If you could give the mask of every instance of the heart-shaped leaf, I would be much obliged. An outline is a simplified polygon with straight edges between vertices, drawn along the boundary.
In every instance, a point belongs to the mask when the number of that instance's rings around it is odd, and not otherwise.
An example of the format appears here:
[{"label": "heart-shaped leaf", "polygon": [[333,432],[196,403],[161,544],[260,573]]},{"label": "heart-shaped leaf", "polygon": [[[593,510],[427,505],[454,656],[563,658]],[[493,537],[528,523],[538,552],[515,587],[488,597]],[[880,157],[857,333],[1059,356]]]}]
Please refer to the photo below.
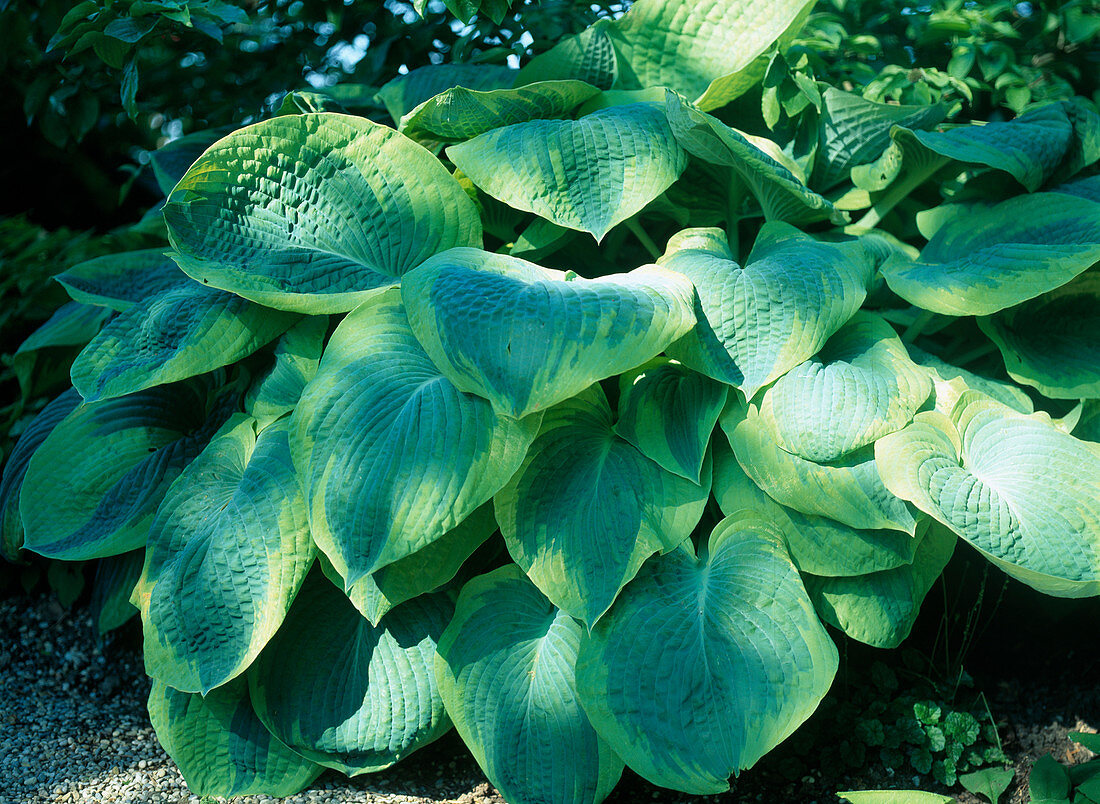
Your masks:
[{"label": "heart-shaped leaf", "polygon": [[768,144],[734,129],[712,116],[698,111],[673,92],[666,93],[666,113],[673,133],[680,145],[693,156],[709,164],[733,168],[732,185],[728,191],[732,202],[739,202],[739,196],[747,193],[756,198],[767,220],[779,220],[794,223],[807,223],[831,217],[834,212],[833,205],[823,197],[809,189],[803,180],[794,174],[791,169],[776,158],[783,156],[776,145],[771,155],[759,146]]},{"label": "heart-shaped leaf", "polygon": [[313,314],[347,311],[381,289],[396,284],[401,274],[433,254],[454,246],[479,246],[482,230],[475,205],[459,184],[430,153],[396,131],[363,118],[331,113],[280,116],[240,129],[212,146],[175,187],[164,209],[175,261],[192,278],[273,308]]},{"label": "heart-shaped leaf", "polygon": [[165,253],[163,247],[108,255],[83,262],[54,277],[76,301],[88,304],[105,306],[117,311],[123,311],[144,300],[180,285],[191,285],[191,281]]},{"label": "heart-shaped leaf", "polygon": [[340,590],[315,571],[302,587],[284,623],[248,673],[249,688],[257,714],[274,735],[304,757],[353,776],[386,768],[445,733],[452,726],[444,711],[434,673],[436,644],[454,610],[447,595],[421,596],[391,611],[379,626],[371,626]]},{"label": "heart-shaped leaf", "polygon": [[741,389],[749,400],[757,390],[815,354],[833,333],[855,314],[865,297],[874,270],[870,254],[856,243],[824,244],[784,223],[770,223],[763,227],[747,264],[743,268],[734,262],[721,229],[688,229],[674,236],[659,264],[689,278],[697,290],[696,328],[668,348],[667,353],[691,368]]},{"label": "heart-shaped leaf", "polygon": [[817,618],[779,533],[759,515],[747,512],[723,520],[714,530],[700,559],[681,549],[649,560],[623,593],[613,609],[582,642],[577,663],[577,681],[582,703],[597,732],[629,766],[652,783],[696,794],[715,794],[728,790],[728,776],[750,766],[793,731],[814,711],[831,683],[839,662],[836,649]]},{"label": "heart-shaped leaf", "polygon": [[471,140],[447,148],[447,157],[482,190],[513,208],[531,212],[563,227],[589,232],[599,241],[616,225],[635,214],[664,191],[680,176],[687,164],[687,156],[675,140],[663,113],[651,104],[639,103],[602,109],[578,120],[536,120],[489,131]]},{"label": "heart-shaped leaf", "polygon": [[910,360],[904,344],[887,321],[871,313],[859,312],[831,337],[815,357],[793,368],[777,380],[761,397],[760,414],[780,448],[819,463],[835,460],[847,453],[871,443],[884,434],[895,431],[907,424],[932,391],[930,373]]},{"label": "heart-shaped leaf", "polygon": [[159,741],[180,770],[191,793],[200,796],[236,796],[253,794],[281,797],[295,794],[311,783],[322,772],[322,767],[304,758],[273,737],[258,719],[250,703],[247,685],[239,679],[205,695],[180,692],[154,679],[148,702],[149,715]]},{"label": "heart-shaped leaf", "polygon": [[452,142],[467,140],[496,128],[538,119],[562,118],[582,103],[598,93],[599,89],[582,81],[570,80],[546,80],[520,87],[478,91],[459,86],[447,90],[425,101],[400,119],[399,131],[416,140]]},{"label": "heart-shaped leaf", "polygon": [[804,576],[805,587],[819,614],[825,622],[844,631],[851,638],[878,648],[895,648],[909,635],[925,597],[946,566],[954,550],[957,539],[952,532],[937,522],[911,538],[917,545],[911,564],[859,576],[835,577]]},{"label": "heart-shaped leaf", "polygon": [[391,80],[377,92],[377,97],[386,107],[395,123],[399,122],[406,114],[425,101],[453,87],[461,86],[471,90],[488,90],[511,87],[516,79],[517,71],[500,65],[472,64],[452,64],[426,65],[412,70]]},{"label": "heart-shaped leaf", "polygon": [[998,346],[1010,376],[1018,382],[1035,387],[1047,397],[1061,399],[1100,398],[1100,272],[1093,270],[1048,293],[985,318],[978,319],[979,326]]},{"label": "heart-shaped leaf", "polygon": [[1054,427],[1047,416],[1021,414],[973,390],[961,395],[949,417],[936,411],[918,414],[912,424],[877,441],[875,450],[883,481],[894,494],[906,499],[956,532],[1010,575],[1049,595],[1075,597],[1100,594],[1100,450]]},{"label": "heart-shaped leaf", "polygon": [[810,3],[804,0],[637,0],[624,15],[609,27],[626,88],[661,86],[669,87],[692,99],[699,108],[707,110],[723,106],[757,82],[738,80],[738,74],[752,67],[755,61],[790,27],[796,26]]},{"label": "heart-shaped leaf", "polygon": [[26,548],[48,557],[72,561],[116,555],[145,545],[151,519],[171,484],[204,447],[238,404],[239,390],[233,386],[220,388],[215,375],[170,385],[158,386],[124,397],[80,405],[54,428],[32,457],[21,489],[20,512],[26,530]]},{"label": "heart-shaped leaf", "polygon": [[719,437],[714,444],[714,495],[723,513],[729,516],[743,510],[757,511],[782,532],[792,559],[802,572],[820,576],[835,577],[864,575],[897,568],[912,562],[918,542],[912,535],[895,530],[859,530],[823,516],[805,514],[777,503],[752,481],[738,463],[725,439]]},{"label": "heart-shaped leaf", "polygon": [[74,386],[89,401],[118,397],[151,387],[200,375],[240,360],[280,335],[300,319],[296,314],[266,308],[235,295],[188,281],[135,304],[112,320],[95,336],[74,361],[71,371]]},{"label": "heart-shaped leaf", "polygon": [[703,486],[662,469],[615,433],[610,408],[600,387],[596,385],[547,411],[539,434],[516,476],[495,497],[496,516],[513,559],[556,606],[591,626],[605,613],[621,590],[651,553],[673,549],[688,537],[700,518],[709,495],[710,478],[705,476]]},{"label": "heart-shaped leaf", "polygon": [[621,775],[623,764],[593,729],[579,703],[574,672],[583,627],[565,613],[557,610],[513,564],[469,581],[459,597],[454,618],[440,639],[435,667],[441,694],[454,725],[487,777],[506,799],[517,804],[597,804],[609,794]]},{"label": "heart-shaped leaf", "polygon": [[739,463],[754,483],[779,503],[807,514],[828,517],[854,528],[866,530],[893,529],[914,535],[917,522],[907,505],[884,485],[876,465],[874,451],[870,445],[847,455],[841,460],[826,464],[810,461],[781,449],[772,438],[755,405],[728,406],[720,421]]},{"label": "heart-shaped leaf", "polygon": [[1100,261],[1100,203],[1093,203],[1062,193],[1037,193],[1015,197],[990,207],[956,207],[924,248],[918,261],[896,256],[887,261],[880,269],[891,289],[907,301],[926,310],[951,315],[989,315],[1059,287]]},{"label": "heart-shaped leaf", "polygon": [[539,416],[521,420],[495,413],[487,401],[461,392],[441,374],[413,336],[396,288],[360,306],[345,318],[331,338],[315,377],[307,386],[292,418],[292,450],[310,509],[310,527],[314,538],[350,589],[362,577],[415,552],[444,535],[502,488],[519,466],[538,429]]},{"label": "heart-shaped leaf", "polygon": [[79,394],[73,389],[69,389],[47,404],[33,419],[20,436],[4,463],[2,476],[0,476],[0,557],[12,562],[18,561],[24,538],[24,528],[20,513],[20,494],[29,463],[33,455],[57,425],[69,415],[81,402]]},{"label": "heart-shaped leaf", "polygon": [[617,433],[666,470],[698,483],[708,443],[726,401],[728,387],[690,369],[675,361],[659,358],[638,369],[620,376],[619,416],[615,428]]},{"label": "heart-shaped leaf", "polygon": [[401,291],[412,329],[434,362],[459,389],[488,398],[496,410],[516,418],[545,409],[580,392],[594,382],[632,368],[655,356],[694,325],[690,282],[672,272],[652,266],[590,280],[541,267],[517,258],[470,249],[458,249],[433,257],[404,278]]},{"label": "heart-shaped leaf", "polygon": [[181,691],[206,693],[243,673],[278,629],[313,561],[315,549],[307,526],[305,503],[291,461],[285,419],[256,434],[256,420],[237,414],[183,472],[165,496],[150,529],[144,569],[133,599],[142,611],[146,673]]}]

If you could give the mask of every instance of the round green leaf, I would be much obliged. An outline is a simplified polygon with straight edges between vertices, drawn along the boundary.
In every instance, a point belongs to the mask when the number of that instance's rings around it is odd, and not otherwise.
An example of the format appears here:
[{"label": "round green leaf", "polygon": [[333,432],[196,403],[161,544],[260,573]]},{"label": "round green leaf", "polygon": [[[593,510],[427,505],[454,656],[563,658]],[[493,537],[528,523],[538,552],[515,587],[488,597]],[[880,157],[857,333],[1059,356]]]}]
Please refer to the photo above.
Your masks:
[{"label": "round green leaf", "polygon": [[912,562],[918,541],[913,535],[895,530],[858,530],[824,516],[805,514],[777,503],[752,481],[738,463],[725,439],[718,438],[714,447],[714,495],[723,513],[729,515],[745,510],[757,511],[782,532],[792,559],[802,572],[829,577],[857,576],[897,568]]},{"label": "round green leaf", "polygon": [[667,353],[691,368],[742,390],[748,400],[761,388],[816,353],[833,333],[855,314],[865,298],[874,268],[870,253],[855,243],[821,243],[783,223],[765,224],[745,267],[734,262],[721,229],[688,229],[674,236],[659,264],[689,278],[697,290],[696,328],[668,348]]},{"label": "round green leaf", "polygon": [[535,120],[492,130],[468,141],[447,148],[447,157],[484,192],[514,208],[531,212],[563,227],[589,232],[599,241],[617,224],[634,215],[663,192],[680,176],[687,164],[687,156],[675,140],[663,113],[651,104],[640,103],[602,109],[578,120]]},{"label": "round green leaf", "polygon": [[341,591],[316,571],[307,579],[283,625],[248,673],[249,686],[257,715],[278,739],[309,759],[351,775],[376,771],[390,766],[445,733],[451,725],[445,713],[434,675],[436,644],[454,609],[446,595],[421,596],[391,611],[377,628],[362,616]]},{"label": "round green leaf", "polygon": [[727,398],[728,387],[690,369],[677,362],[660,358],[640,368],[620,376],[619,417],[615,428],[617,433],[666,470],[698,483],[708,443]]},{"label": "round green leaf", "polygon": [[653,783],[695,794],[713,794],[728,790],[728,776],[750,766],[796,729],[815,709],[831,683],[839,662],[836,650],[817,617],[777,530],[757,514],[745,512],[721,521],[711,535],[707,552],[698,559],[683,550],[652,558],[623,593],[613,609],[582,642],[577,663],[577,681],[582,703],[597,732],[632,769]]},{"label": "round green leaf", "polygon": [[179,768],[191,792],[199,796],[218,796],[263,795],[281,797],[297,793],[311,783],[322,771],[322,767],[298,755],[270,734],[257,717],[249,701],[248,689],[243,680],[234,681],[205,695],[180,692],[154,679],[147,706],[153,727],[162,746]]},{"label": "round green leaf", "polygon": [[846,455],[843,459],[825,464],[810,461],[780,448],[772,438],[755,405],[728,407],[720,421],[739,463],[753,482],[777,502],[806,514],[827,517],[854,528],[866,530],[893,529],[914,535],[917,522],[908,506],[884,485],[876,465],[873,447],[869,445]]},{"label": "round green leaf", "polygon": [[71,369],[73,384],[87,401],[117,397],[157,385],[193,377],[233,363],[249,355],[281,334],[300,319],[294,314],[266,308],[235,295],[187,281],[137,303],[107,323],[76,358]]},{"label": "round green leaf", "polygon": [[871,443],[884,434],[895,431],[907,424],[932,391],[930,373],[910,360],[904,344],[887,321],[871,313],[859,312],[830,338],[815,357],[791,369],[764,392],[760,405],[760,414],[779,448],[819,463],[835,460],[847,453]]},{"label": "round green leaf", "polygon": [[467,582],[459,599],[454,618],[439,641],[436,669],[441,695],[455,726],[487,777],[508,801],[518,804],[597,804],[609,794],[624,769],[621,761],[595,733],[579,703],[574,670],[584,627],[554,607],[513,564]]},{"label": "round green leaf", "polygon": [[1059,287],[1100,261],[1100,205],[1063,193],[1037,193],[1016,197],[992,206],[973,209],[958,205],[925,246],[918,261],[895,255],[880,268],[890,288],[907,301],[926,310],[955,316],[989,315]]},{"label": "round green leaf", "polygon": [[596,381],[645,363],[693,326],[691,284],[682,277],[653,265],[591,280],[545,268],[517,258],[471,249],[460,249],[434,257],[404,277],[401,290],[413,331],[436,365],[460,389],[487,398],[499,412],[520,418],[573,396]]},{"label": "round green leaf", "polygon": [[473,201],[433,155],[394,130],[362,118],[330,113],[281,116],[235,131],[208,149],[173,190],[164,209],[175,261],[192,278],[270,307],[304,313],[345,312],[385,287],[395,285],[402,273],[437,252],[456,246],[478,246],[481,242],[481,224]]},{"label": "round green leaf", "polygon": [[842,630],[850,637],[866,644],[882,648],[895,648],[909,635],[925,597],[946,566],[953,552],[957,539],[953,533],[937,523],[912,538],[918,545],[911,563],[895,568],[858,576],[836,577],[803,576],[806,589],[819,614],[824,621]]},{"label": "round green leaf", "polygon": [[57,425],[31,458],[21,491],[20,512],[26,530],[26,548],[53,559],[80,560],[120,554],[145,545],[151,519],[170,485],[202,449],[238,404],[239,392],[234,386],[218,388],[215,375],[181,383],[150,388],[128,396],[80,405]]},{"label": "round green leaf", "polygon": [[1100,449],[1063,432],[1041,414],[1023,415],[975,391],[962,393],[949,417],[936,411],[918,414],[912,424],[877,441],[875,453],[886,487],[952,529],[1010,575],[1047,594],[1064,597],[1100,595]]},{"label": "round green leaf", "polygon": [[987,318],[978,319],[978,325],[998,346],[1010,376],[1019,382],[1036,388],[1048,398],[1071,399],[1100,397],[1100,271],[1089,271],[1057,289]]},{"label": "round green leaf", "polygon": [[394,289],[369,300],[346,317],[330,339],[316,376],[306,387],[292,418],[291,451],[307,496],[311,533],[349,588],[366,575],[415,552],[443,536],[505,485],[519,466],[538,429],[539,416],[520,420],[495,413],[487,401],[460,391],[434,365],[412,334],[398,291]]},{"label": "round green leaf", "polygon": [[607,400],[598,384],[546,412],[539,435],[515,477],[495,497],[496,516],[513,559],[554,605],[591,626],[606,612],[621,590],[653,552],[671,550],[685,540],[699,521],[709,495],[709,467],[702,486],[661,468],[616,433]]},{"label": "round green leaf", "polygon": [[143,614],[145,672],[179,690],[204,694],[244,672],[279,627],[315,556],[307,525],[305,503],[291,462],[285,418],[256,435],[256,420],[240,415],[233,417],[169,489],[152,522],[143,573],[132,598]]}]

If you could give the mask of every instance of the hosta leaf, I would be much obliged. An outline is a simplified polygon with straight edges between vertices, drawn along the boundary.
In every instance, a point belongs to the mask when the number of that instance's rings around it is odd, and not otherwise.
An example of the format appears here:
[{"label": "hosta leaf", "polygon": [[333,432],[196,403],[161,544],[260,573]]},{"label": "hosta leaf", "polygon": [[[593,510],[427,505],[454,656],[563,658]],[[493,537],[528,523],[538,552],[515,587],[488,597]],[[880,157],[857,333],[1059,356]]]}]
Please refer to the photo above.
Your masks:
[{"label": "hosta leaf", "polygon": [[119,555],[101,559],[97,564],[91,599],[89,606],[97,632],[101,635],[120,627],[140,612],[130,601],[132,593],[140,577],[145,557],[145,550],[138,549]]},{"label": "hosta leaf", "polygon": [[53,559],[80,560],[120,554],[144,545],[152,518],[168,487],[201,450],[237,405],[238,392],[233,386],[218,390],[212,378],[207,378],[148,389],[125,397],[80,405],[57,425],[31,458],[21,492],[20,511],[26,532],[26,548]]},{"label": "hosta leaf", "polygon": [[810,461],[781,449],[772,438],[755,405],[728,407],[720,421],[740,465],[757,486],[779,503],[807,514],[828,517],[851,527],[866,530],[891,529],[914,535],[917,522],[908,506],[884,485],[876,465],[873,448],[868,446],[849,454],[839,461],[823,464]]},{"label": "hosta leaf", "polygon": [[611,412],[602,390],[596,385],[546,412],[540,433],[518,473],[495,498],[496,516],[513,559],[555,606],[590,625],[606,612],[621,589],[653,552],[671,550],[687,538],[700,519],[709,494],[709,469],[702,486],[664,470],[614,432]]},{"label": "hosta leaf", "polygon": [[919,540],[912,563],[896,568],[853,577],[830,577],[804,576],[806,589],[819,614],[825,622],[839,628],[852,638],[875,647],[895,648],[909,635],[923,600],[949,561],[957,540],[951,531],[936,523],[913,539]]},{"label": "hosta leaf", "polygon": [[621,775],[623,763],[595,733],[578,701],[574,667],[584,627],[552,605],[513,564],[469,581],[462,591],[453,620],[439,642],[436,671],[443,700],[458,731],[491,783],[510,801],[519,804],[597,804],[609,794]]},{"label": "hosta leaf", "polygon": [[521,421],[495,413],[487,401],[461,392],[440,373],[413,336],[396,288],[372,299],[348,315],[333,334],[314,379],[308,384],[292,418],[292,445],[295,463],[306,492],[312,536],[350,588],[364,576],[417,551],[444,535],[504,486],[520,464],[538,429],[538,416]]},{"label": "hosta leaf", "polygon": [[289,329],[280,339],[274,350],[274,362],[270,369],[257,379],[246,394],[245,410],[265,425],[294,409],[306,385],[316,373],[329,323],[328,316],[313,316],[304,319]]},{"label": "hosta leaf", "polygon": [[876,442],[876,456],[884,482],[892,491],[951,528],[1010,575],[1047,594],[1065,597],[1080,597],[1100,594],[1100,450],[1057,429],[1045,416],[1021,414],[975,391],[967,391],[959,398],[949,417],[937,412],[920,413],[911,425]]},{"label": "hosta leaf", "polygon": [[978,318],[979,327],[998,345],[1010,376],[1019,382],[1036,388],[1047,397],[1069,399],[1100,396],[1100,272],[1094,270],[1085,273],[1063,286],[1022,304],[1002,311],[988,318]]},{"label": "hosta leaf", "polygon": [[[497,527],[491,503],[487,502],[442,536],[419,550],[360,579],[347,592],[349,598],[358,610],[374,625],[378,625],[384,615],[394,607],[417,596],[437,589],[453,579],[467,559],[490,537]],[[321,558],[322,570],[331,582],[343,587],[343,580],[322,553]]]},{"label": "hosta leaf", "polygon": [[1100,398],[1090,400],[1084,400],[1082,413],[1072,432],[1075,437],[1088,441],[1100,442]]},{"label": "hosta leaf", "polygon": [[206,693],[243,673],[279,627],[315,556],[307,525],[305,505],[290,458],[286,419],[256,435],[256,420],[240,415],[234,416],[169,489],[151,526],[143,573],[132,600],[142,611],[146,673],[180,691]]},{"label": "hosta leaf", "polygon": [[563,38],[551,49],[534,57],[520,70],[516,80],[516,86],[551,80],[579,80],[603,90],[609,90],[614,84],[618,76],[617,61],[613,45],[607,31],[608,20],[598,20],[592,25],[575,35]]},{"label": "hosta leaf", "polygon": [[167,196],[195,161],[214,143],[235,129],[231,126],[193,132],[176,139],[149,153],[149,157],[155,178],[162,193]]},{"label": "hosta leaf", "polygon": [[427,65],[410,71],[391,80],[378,91],[377,98],[383,102],[394,121],[399,122],[406,114],[425,101],[453,87],[460,86],[473,90],[488,90],[511,87],[517,76],[517,71],[500,65],[458,64]]},{"label": "hosta leaf", "polygon": [[954,366],[910,344],[907,348],[911,358],[917,363],[930,371],[934,388],[933,393],[934,409],[945,414],[949,414],[958,398],[965,391],[971,389],[977,390],[1022,413],[1033,413],[1034,404],[1024,391],[1014,384],[985,377]]},{"label": "hosta leaf", "polygon": [[[680,145],[693,156],[710,164],[730,167],[747,190],[758,202],[767,220],[781,220],[796,223],[806,223],[830,217],[833,212],[833,204],[808,188],[803,180],[792,172],[789,166],[776,159],[780,154],[776,146],[771,155],[759,146],[768,144],[728,126],[716,118],[695,109],[674,93],[668,92],[666,96],[666,113],[673,133]],[[744,188],[731,188],[732,193],[742,193]]]},{"label": "hosta leaf", "polygon": [[863,575],[897,568],[912,562],[918,542],[912,535],[895,530],[858,530],[826,517],[805,514],[777,503],[763,491],[746,474],[722,438],[715,440],[713,493],[723,513],[729,516],[742,510],[753,510],[762,515],[781,531],[793,561],[802,572],[826,577]]},{"label": "hosta leaf", "polygon": [[571,397],[594,382],[632,368],[655,356],[694,325],[691,284],[672,272],[651,266],[592,280],[541,267],[522,259],[465,248],[438,255],[405,276],[401,290],[412,329],[432,359],[458,388],[489,399],[497,411],[519,418]]},{"label": "hosta leaf", "polygon": [[575,108],[598,93],[599,89],[582,81],[570,80],[549,80],[514,88],[478,91],[460,87],[453,87],[425,101],[400,119],[399,131],[414,139],[452,142],[470,139],[495,128],[533,120],[564,117]]},{"label": "hosta leaf", "polygon": [[1050,191],[1063,193],[1080,197],[1095,202],[1100,202],[1100,174],[1082,179],[1080,179],[1053,187]]},{"label": "hosta leaf", "polygon": [[930,151],[960,162],[986,166],[1012,174],[1029,192],[1034,192],[1055,172],[1071,144],[1073,129],[1062,104],[1054,103],[1030,110],[1012,121],[963,126],[943,131],[908,131],[900,134]]},{"label": "hosta leaf", "polygon": [[69,384],[69,368],[78,351],[97,335],[112,314],[111,309],[74,302],[63,305],[19,346],[12,358],[12,367],[24,398],[48,392],[60,386]]},{"label": "hosta leaf", "polygon": [[859,312],[831,337],[815,357],[793,368],[774,383],[761,397],[760,414],[779,448],[819,463],[835,460],[847,453],[871,443],[884,434],[895,431],[907,424],[932,391],[931,373],[911,361],[904,345],[887,321],[871,313]]},{"label": "hosta leaf", "polygon": [[957,208],[925,246],[918,262],[895,256],[880,268],[891,289],[907,301],[926,310],[951,315],[989,315],[1063,285],[1100,260],[1100,204],[1082,201],[1064,193],[1037,193],[1016,197],[990,207],[973,209]]},{"label": "hosta leaf", "polygon": [[852,168],[878,159],[891,143],[890,131],[894,125],[915,129],[929,128],[943,120],[947,111],[944,105],[910,106],[869,101],[858,94],[827,87],[822,94],[822,105],[818,121],[818,149],[814,167],[813,185],[824,192],[847,180]]},{"label": "hosta leaf", "polygon": [[750,87],[738,79],[738,73],[753,67],[755,60],[795,22],[810,3],[806,0],[713,0],[698,3],[690,0],[637,0],[629,11],[609,27],[626,87],[667,86],[693,100],[700,109],[708,110],[724,105]]},{"label": "hosta leaf", "polygon": [[231,682],[205,696],[181,692],[154,680],[150,694],[148,708],[153,727],[162,746],[179,768],[191,793],[200,796],[234,796],[255,794],[280,797],[294,794],[303,789],[319,775],[323,768],[292,751],[270,734],[257,717],[249,701],[247,685],[241,680]]},{"label": "hosta leaf", "polygon": [[514,208],[531,212],[564,227],[591,233],[599,242],[611,228],[635,214],[666,190],[686,168],[687,156],[674,139],[663,113],[651,104],[641,103],[602,109],[578,120],[536,120],[489,131],[471,140],[447,148],[447,157],[482,190]]},{"label": "hosta leaf", "polygon": [[940,794],[910,790],[872,790],[868,791],[857,791],[841,792],[837,795],[851,804],[953,804],[955,800],[950,796]]},{"label": "hosta leaf", "polygon": [[313,314],[347,311],[384,287],[396,284],[399,276],[434,253],[455,246],[476,246],[481,244],[481,228],[475,205],[433,155],[394,130],[362,118],[330,113],[281,116],[236,131],[211,147],[176,186],[164,209],[174,259],[192,278],[273,308]]},{"label": "hosta leaf", "polygon": [[854,243],[831,244],[817,241],[786,224],[769,223],[762,230],[744,268],[735,263],[719,229],[688,229],[674,236],[659,264],[688,277],[697,290],[696,328],[667,349],[668,354],[693,369],[738,388],[751,400],[757,390],[816,353],[834,332],[852,317],[864,300],[874,270],[870,254]]},{"label": "hosta leaf", "polygon": [[300,319],[296,314],[266,308],[235,295],[189,281],[136,304],[106,324],[77,357],[71,369],[73,384],[88,402],[117,397],[151,387],[200,375],[234,362],[252,353],[284,332]]},{"label": "hosta leaf", "polygon": [[728,789],[727,777],[750,766],[789,734],[812,713],[831,684],[838,662],[836,649],[818,620],[779,533],[758,514],[744,513],[724,519],[712,532],[707,552],[698,559],[683,550],[652,558],[623,593],[614,608],[582,643],[577,663],[578,686],[583,706],[597,731],[628,766],[653,783],[695,794],[714,794]]},{"label": "hosta leaf", "polygon": [[445,733],[451,725],[445,713],[434,675],[435,645],[452,615],[453,605],[446,595],[421,596],[391,611],[377,628],[362,616],[340,590],[315,571],[302,588],[284,624],[255,663],[248,676],[253,703],[260,718],[273,734],[303,756],[353,776],[386,768]]},{"label": "hosta leaf", "polygon": [[117,311],[123,311],[148,298],[180,285],[191,285],[191,281],[165,253],[163,247],[102,256],[78,264],[54,277],[76,301],[88,304],[105,306]]},{"label": "hosta leaf", "polygon": [[29,463],[36,451],[57,425],[71,413],[82,400],[75,389],[69,389],[47,404],[34,418],[19,437],[3,465],[3,472],[0,478],[0,557],[13,562],[18,560],[24,539],[24,528],[20,513],[20,494]]},{"label": "hosta leaf", "polygon": [[680,475],[695,482],[699,481],[707,446],[727,397],[728,387],[690,369],[675,361],[657,359],[636,370],[621,375],[616,432],[667,471]]}]

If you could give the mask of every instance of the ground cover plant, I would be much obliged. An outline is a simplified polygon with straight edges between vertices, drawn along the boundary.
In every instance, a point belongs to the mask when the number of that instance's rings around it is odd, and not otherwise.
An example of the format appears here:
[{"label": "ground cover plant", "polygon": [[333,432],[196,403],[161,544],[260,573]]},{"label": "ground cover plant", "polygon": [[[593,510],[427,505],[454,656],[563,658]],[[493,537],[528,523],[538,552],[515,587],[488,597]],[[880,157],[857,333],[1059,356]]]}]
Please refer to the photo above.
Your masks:
[{"label": "ground cover plant", "polygon": [[[153,163],[167,201],[144,225],[167,242],[73,264],[58,277],[77,314],[93,320],[64,391],[30,423],[5,466],[0,495],[0,549],[12,561],[31,553],[65,562],[100,560],[95,592],[102,629],[141,611],[153,726],[197,795],[290,794],[329,767],[353,775],[388,767],[455,727],[491,781],[510,802],[600,802],[627,766],[656,785],[712,794],[786,738],[818,707],[838,668],[831,629],[878,648],[897,647],[955,549],[976,549],[1007,574],[1051,596],[1100,595],[1100,175],[1100,113],[1083,97],[1027,106],[1010,122],[966,122],[950,95],[917,92],[905,105],[850,92],[808,75],[807,1],[637,2],[618,19],[604,18],[515,69],[495,64],[439,64],[410,71],[374,90],[294,93],[272,118],[235,130],[198,133],[158,152]],[[889,716],[914,727],[874,746],[941,763],[943,780],[979,765],[977,721],[921,703]]]}]

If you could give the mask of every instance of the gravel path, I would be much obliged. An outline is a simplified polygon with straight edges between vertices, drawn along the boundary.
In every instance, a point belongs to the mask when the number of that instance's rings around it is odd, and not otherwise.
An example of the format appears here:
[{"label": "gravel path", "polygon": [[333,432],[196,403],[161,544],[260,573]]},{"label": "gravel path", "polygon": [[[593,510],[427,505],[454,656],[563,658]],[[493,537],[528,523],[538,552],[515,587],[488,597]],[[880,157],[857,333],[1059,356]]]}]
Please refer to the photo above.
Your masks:
[{"label": "gravel path", "polygon": [[[64,611],[53,598],[43,597],[0,600],[0,804],[38,804],[48,802],[207,804],[188,791],[179,772],[155,738],[144,707],[149,689],[132,629],[96,640],[87,609]],[[451,734],[418,754],[419,762],[405,763],[391,771],[353,779],[327,772],[302,794],[281,800],[290,804],[333,802],[349,804],[504,804]],[[240,804],[268,804],[275,799],[253,796],[232,799]]]}]

